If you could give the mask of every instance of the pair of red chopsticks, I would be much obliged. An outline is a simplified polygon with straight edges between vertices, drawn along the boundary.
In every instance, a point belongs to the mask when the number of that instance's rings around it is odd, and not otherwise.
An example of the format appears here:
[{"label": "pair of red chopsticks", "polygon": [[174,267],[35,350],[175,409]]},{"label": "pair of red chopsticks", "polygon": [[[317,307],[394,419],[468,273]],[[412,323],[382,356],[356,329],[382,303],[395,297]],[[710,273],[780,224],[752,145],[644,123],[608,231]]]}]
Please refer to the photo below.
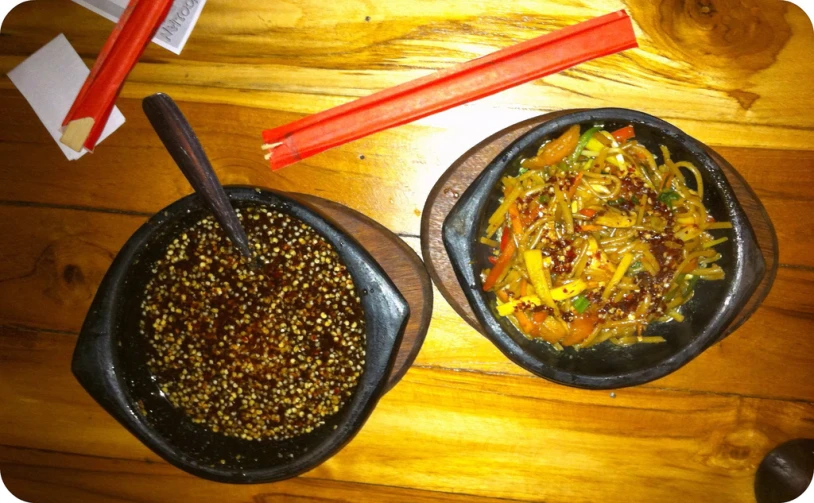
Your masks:
[{"label": "pair of red chopsticks", "polygon": [[116,99],[127,76],[138,60],[160,25],[166,17],[172,4],[172,0],[131,0],[105,44],[63,123],[63,134],[59,141],[78,152],[84,148],[93,150],[108,120]]},{"label": "pair of red chopsticks", "polygon": [[571,67],[582,62],[638,46],[630,19],[624,11],[619,11],[565,28],[459,65],[298,120],[283,126],[263,131],[264,148],[272,169],[276,170],[323,151],[379,131],[407,123]]},{"label": "pair of red chopsticks", "polygon": [[[268,150],[266,157],[275,170],[328,149],[379,131],[407,123],[571,67],[579,63],[638,46],[630,19],[624,11],[619,11],[562,29],[454,67],[374,94],[274,129],[263,131],[264,148]],[[129,5],[107,41],[63,124],[65,128],[61,142],[79,152],[83,147],[93,150],[113,108],[115,100],[126,78],[169,11],[172,0],[130,0]]]}]

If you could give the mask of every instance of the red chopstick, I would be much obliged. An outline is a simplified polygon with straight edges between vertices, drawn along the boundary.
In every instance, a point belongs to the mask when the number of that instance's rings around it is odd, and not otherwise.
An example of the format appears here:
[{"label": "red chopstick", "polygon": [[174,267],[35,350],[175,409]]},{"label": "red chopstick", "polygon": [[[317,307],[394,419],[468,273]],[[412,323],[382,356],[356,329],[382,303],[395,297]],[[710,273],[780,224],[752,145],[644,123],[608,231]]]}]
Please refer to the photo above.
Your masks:
[{"label": "red chopstick", "polygon": [[563,70],[589,60],[638,46],[629,16],[622,10],[565,28],[473,60],[301,119],[280,127],[263,131],[264,148],[272,169],[276,170],[331,148],[382,130],[404,124],[427,116]]},{"label": "red chopstick", "polygon": [[76,151],[81,151],[82,147],[92,151],[104,128],[125,80],[168,13],[173,0],[131,0],[102,49],[90,73],[67,115],[63,123],[64,129],[60,141]]}]

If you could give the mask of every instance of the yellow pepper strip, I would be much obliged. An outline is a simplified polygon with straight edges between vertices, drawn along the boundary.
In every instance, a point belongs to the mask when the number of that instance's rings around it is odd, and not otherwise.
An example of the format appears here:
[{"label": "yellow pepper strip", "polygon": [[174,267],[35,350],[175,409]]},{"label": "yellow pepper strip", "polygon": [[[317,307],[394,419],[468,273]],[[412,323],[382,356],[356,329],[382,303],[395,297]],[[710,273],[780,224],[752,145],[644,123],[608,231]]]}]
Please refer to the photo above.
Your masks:
[{"label": "yellow pepper strip", "polygon": [[538,307],[541,303],[541,299],[535,295],[533,296],[526,296],[506,302],[497,306],[498,315],[507,316],[513,313],[519,304],[531,304]]},{"label": "yellow pepper strip", "polygon": [[535,291],[547,306],[555,310],[556,314],[559,311],[551,295],[551,292],[543,273],[543,259],[541,250],[536,249],[524,251],[524,261],[531,281]]},{"label": "yellow pepper strip", "polygon": [[629,252],[624,254],[610,281],[603,292],[602,297],[603,300],[608,300],[615,287],[619,282],[632,262],[633,258],[633,254]]},{"label": "yellow pepper strip", "polygon": [[522,187],[516,187],[506,196],[503,202],[493,214],[489,219],[489,224],[498,224],[504,220],[505,215],[510,207],[521,193]]},{"label": "yellow pepper strip", "polygon": [[728,238],[727,237],[723,237],[718,239],[704,243],[701,248],[710,248],[716,245],[724,242],[728,240]]},{"label": "yellow pepper strip", "polygon": [[546,286],[550,289],[552,286],[552,280],[550,272],[551,263],[549,262],[544,261],[545,267],[543,270],[543,275],[545,280]]},{"label": "yellow pepper strip", "polygon": [[627,228],[631,227],[635,224],[635,220],[629,216],[615,211],[608,211],[608,212],[595,218],[594,223],[598,225],[615,228]]},{"label": "yellow pepper strip", "polygon": [[588,245],[589,247],[588,252],[592,258],[597,251],[598,249],[598,243],[596,239],[592,236],[588,236]]},{"label": "yellow pepper strip", "polygon": [[509,208],[519,196],[523,190],[522,186],[517,186],[508,193],[501,204],[489,219],[485,237],[490,238],[494,235],[498,228],[502,226]]},{"label": "yellow pepper strip", "polygon": [[600,152],[605,147],[600,141],[593,137],[588,141],[588,142],[585,147],[587,150],[596,152]]},{"label": "yellow pepper strip", "polygon": [[551,289],[550,291],[552,298],[556,301],[561,301],[578,295],[587,288],[587,284],[583,280],[579,279],[573,282]]},{"label": "yellow pepper strip", "polygon": [[678,322],[682,322],[684,320],[684,316],[674,309],[670,309],[666,314],[674,319]]},{"label": "yellow pepper strip", "polygon": [[[587,150],[599,153],[605,146],[597,139],[592,137],[589,141],[586,146],[586,150]],[[610,155],[606,157],[606,162],[610,163],[617,167],[621,167],[624,165],[623,158],[620,159],[620,155],[616,153],[616,156]]]},{"label": "yellow pepper strip", "polygon": [[729,229],[733,228],[731,222],[713,222],[715,223],[710,223],[705,225],[704,228],[708,230],[715,229]]}]

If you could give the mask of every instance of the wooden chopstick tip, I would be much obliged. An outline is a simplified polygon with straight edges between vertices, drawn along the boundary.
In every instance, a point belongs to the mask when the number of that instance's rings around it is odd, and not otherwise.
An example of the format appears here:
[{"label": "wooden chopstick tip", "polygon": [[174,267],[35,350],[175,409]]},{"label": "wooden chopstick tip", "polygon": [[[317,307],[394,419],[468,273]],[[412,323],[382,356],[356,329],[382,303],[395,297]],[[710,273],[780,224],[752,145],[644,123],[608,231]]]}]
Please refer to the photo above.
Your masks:
[{"label": "wooden chopstick tip", "polygon": [[75,119],[69,122],[65,127],[59,141],[76,152],[81,152],[84,145],[96,121],[91,116],[79,119]]},{"label": "wooden chopstick tip", "polygon": [[269,151],[264,155],[264,159],[268,161],[270,160],[273,154],[273,150],[283,144],[281,143],[283,142],[277,142],[273,143],[266,143],[261,146],[261,149]]}]

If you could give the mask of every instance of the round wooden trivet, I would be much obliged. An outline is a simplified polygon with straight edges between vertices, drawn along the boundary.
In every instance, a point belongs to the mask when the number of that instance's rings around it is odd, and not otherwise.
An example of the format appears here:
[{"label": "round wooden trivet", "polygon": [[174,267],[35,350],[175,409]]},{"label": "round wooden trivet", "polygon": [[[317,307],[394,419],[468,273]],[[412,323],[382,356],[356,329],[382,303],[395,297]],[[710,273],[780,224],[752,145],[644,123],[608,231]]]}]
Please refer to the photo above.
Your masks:
[{"label": "round wooden trivet", "polygon": [[303,194],[290,194],[294,197],[315,208],[328,217],[338,226],[358,241],[376,260],[389,276],[410,306],[410,315],[398,353],[396,361],[390,375],[387,387],[388,392],[402,378],[414,361],[427,333],[432,313],[432,287],[430,278],[419,256],[397,236],[380,224],[361,213],[337,203],[314,196]]},{"label": "round wooden trivet", "polygon": [[[564,110],[543,115],[511,126],[487,138],[458,158],[440,178],[432,190],[424,207],[421,225],[421,249],[427,269],[434,283],[444,297],[457,313],[474,328],[483,333],[482,329],[469,305],[456,277],[442,241],[442,224],[459,197],[491,161],[516,139],[538,125],[576,110]],[[721,338],[729,334],[745,322],[763,301],[770,289],[776,275],[778,260],[778,244],[774,228],[765,209],[744,179],[730,164],[708,147],[703,146],[721,166],[753,228],[766,264],[766,272],[763,279],[744,308],[727,328]]]}]

